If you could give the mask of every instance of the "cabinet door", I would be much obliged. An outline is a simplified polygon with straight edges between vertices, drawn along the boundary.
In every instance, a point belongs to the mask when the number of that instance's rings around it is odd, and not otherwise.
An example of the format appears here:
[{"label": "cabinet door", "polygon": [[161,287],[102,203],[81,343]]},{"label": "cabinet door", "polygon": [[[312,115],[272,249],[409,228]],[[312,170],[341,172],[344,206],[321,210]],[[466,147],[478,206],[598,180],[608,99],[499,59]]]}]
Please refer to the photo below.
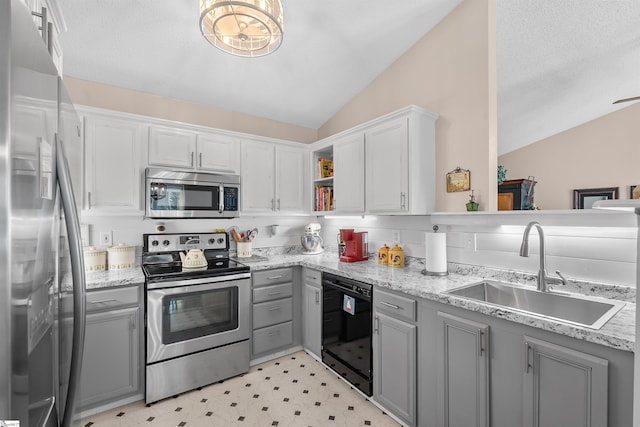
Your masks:
[{"label": "cabinet door", "polygon": [[320,359],[321,356],[321,324],[322,320],[321,297],[321,288],[314,284],[310,283],[304,277],[303,300],[303,342],[304,348],[311,352]]},{"label": "cabinet door", "polygon": [[[336,141],[333,147],[334,163],[334,202],[336,212],[345,213],[363,213],[365,210],[365,152],[364,133],[357,133]],[[379,171],[384,174],[385,171]]]},{"label": "cabinet door", "polygon": [[603,427],[607,426],[608,361],[594,356],[525,336],[524,349],[525,355],[523,404],[523,426],[528,427],[560,426],[567,427],[580,426]]},{"label": "cabinet door", "polygon": [[241,208],[243,212],[260,213],[275,211],[275,177],[274,173],[275,165],[275,151],[273,145],[268,143],[259,143],[243,141],[242,145],[241,184],[242,182],[241,196],[242,204]]},{"label": "cabinet door", "polygon": [[378,125],[365,132],[365,155],[366,161],[365,165],[366,179],[366,208],[369,213],[395,213],[408,211],[409,202],[408,197],[408,178],[409,174],[408,161],[408,131],[407,118],[401,118]]},{"label": "cabinet door", "polygon": [[221,173],[240,174],[240,141],[238,138],[226,135],[212,133],[210,134],[199,134],[197,138],[197,168],[201,170]]},{"label": "cabinet door", "polygon": [[173,166],[183,168],[194,168],[196,160],[196,133],[174,128],[158,126],[150,126],[148,146],[149,165],[158,166]]},{"label": "cabinet door", "polygon": [[488,326],[444,313],[438,313],[439,323],[439,333],[438,344],[441,348],[440,360],[439,364],[438,389],[442,401],[439,405],[439,425],[446,426],[490,427],[490,416],[489,403],[489,330]]},{"label": "cabinet door", "polygon": [[285,213],[305,211],[305,176],[306,152],[300,149],[285,147],[276,147],[276,157],[275,170],[277,190],[276,195],[276,210]]},{"label": "cabinet door", "polygon": [[381,313],[375,311],[374,318],[374,328],[372,340],[373,351],[374,385],[374,399],[390,411],[410,425],[414,425],[416,421],[416,343],[417,327]]},{"label": "cabinet door", "polygon": [[138,306],[105,312],[95,313],[87,315],[85,342],[81,379],[81,407],[96,406],[107,403],[130,394],[138,392],[140,388],[139,378],[140,374],[139,359],[140,346],[138,333],[140,312]]},{"label": "cabinet door", "polygon": [[142,138],[142,126],[138,122],[121,119],[101,117],[87,117],[85,124],[86,128],[85,135],[86,152],[85,183],[86,194],[85,203],[85,209],[105,213],[142,213],[140,193],[141,184],[140,163],[140,150]]}]

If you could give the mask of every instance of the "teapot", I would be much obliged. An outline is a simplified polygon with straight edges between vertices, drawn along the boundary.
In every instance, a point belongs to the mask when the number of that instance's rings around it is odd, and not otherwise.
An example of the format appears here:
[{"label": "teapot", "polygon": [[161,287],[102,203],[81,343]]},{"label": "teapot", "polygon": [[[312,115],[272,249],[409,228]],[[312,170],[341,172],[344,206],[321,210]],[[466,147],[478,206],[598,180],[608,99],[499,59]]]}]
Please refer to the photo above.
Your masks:
[{"label": "teapot", "polygon": [[180,252],[180,257],[182,262],[182,266],[183,270],[187,269],[188,270],[202,269],[206,269],[208,265],[207,260],[202,250],[193,248],[189,250],[186,254],[184,252]]}]

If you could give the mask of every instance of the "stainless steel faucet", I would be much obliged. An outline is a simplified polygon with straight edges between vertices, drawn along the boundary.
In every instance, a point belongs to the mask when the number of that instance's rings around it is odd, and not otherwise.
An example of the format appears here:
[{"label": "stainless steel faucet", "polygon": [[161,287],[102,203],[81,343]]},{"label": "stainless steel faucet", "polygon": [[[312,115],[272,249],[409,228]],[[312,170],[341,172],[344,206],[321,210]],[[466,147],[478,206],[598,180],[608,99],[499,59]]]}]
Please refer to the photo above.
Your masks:
[{"label": "stainless steel faucet", "polygon": [[539,245],[540,261],[537,279],[537,290],[543,292],[549,292],[548,283],[561,283],[565,285],[567,284],[566,279],[557,271],[559,278],[549,276],[546,270],[546,257],[544,233],[541,225],[536,220],[528,223],[524,231],[522,244],[520,250],[520,256],[525,257],[529,257],[529,236],[530,232],[533,227],[537,229],[539,237]]}]

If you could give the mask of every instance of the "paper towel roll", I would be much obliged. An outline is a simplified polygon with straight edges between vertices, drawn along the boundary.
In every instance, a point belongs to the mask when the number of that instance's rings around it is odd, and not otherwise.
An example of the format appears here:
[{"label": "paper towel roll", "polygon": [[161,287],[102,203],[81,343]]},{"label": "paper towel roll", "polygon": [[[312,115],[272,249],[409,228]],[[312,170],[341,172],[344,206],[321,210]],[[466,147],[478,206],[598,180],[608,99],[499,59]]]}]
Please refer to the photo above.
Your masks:
[{"label": "paper towel roll", "polygon": [[426,274],[437,275],[443,275],[447,274],[446,236],[446,233],[432,232],[425,232],[425,247],[426,253],[425,266]]}]

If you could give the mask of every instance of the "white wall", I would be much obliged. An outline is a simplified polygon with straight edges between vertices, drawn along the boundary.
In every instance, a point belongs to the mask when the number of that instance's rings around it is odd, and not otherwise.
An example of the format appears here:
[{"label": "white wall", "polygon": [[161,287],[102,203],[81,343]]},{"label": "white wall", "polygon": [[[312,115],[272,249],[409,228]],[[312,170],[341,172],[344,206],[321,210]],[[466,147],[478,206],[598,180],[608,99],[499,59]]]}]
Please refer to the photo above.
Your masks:
[{"label": "white wall", "polygon": [[447,258],[451,262],[533,273],[537,273],[539,266],[538,237],[535,231],[530,232],[530,257],[525,258],[518,256],[524,228],[529,221],[536,220],[542,224],[545,234],[547,269],[552,275],[557,269],[567,278],[572,279],[635,287],[636,269],[636,219],[633,213],[595,211],[591,212],[557,211],[552,213],[512,213],[437,214],[429,216],[406,217],[396,216],[328,218],[321,219],[323,236],[327,245],[335,249],[338,230],[342,228],[354,228],[358,231],[369,231],[369,253],[375,253],[382,244],[392,244],[394,231],[400,232],[400,244],[405,250],[405,255],[420,258],[425,258],[424,235],[436,223],[442,232],[447,232]]}]

